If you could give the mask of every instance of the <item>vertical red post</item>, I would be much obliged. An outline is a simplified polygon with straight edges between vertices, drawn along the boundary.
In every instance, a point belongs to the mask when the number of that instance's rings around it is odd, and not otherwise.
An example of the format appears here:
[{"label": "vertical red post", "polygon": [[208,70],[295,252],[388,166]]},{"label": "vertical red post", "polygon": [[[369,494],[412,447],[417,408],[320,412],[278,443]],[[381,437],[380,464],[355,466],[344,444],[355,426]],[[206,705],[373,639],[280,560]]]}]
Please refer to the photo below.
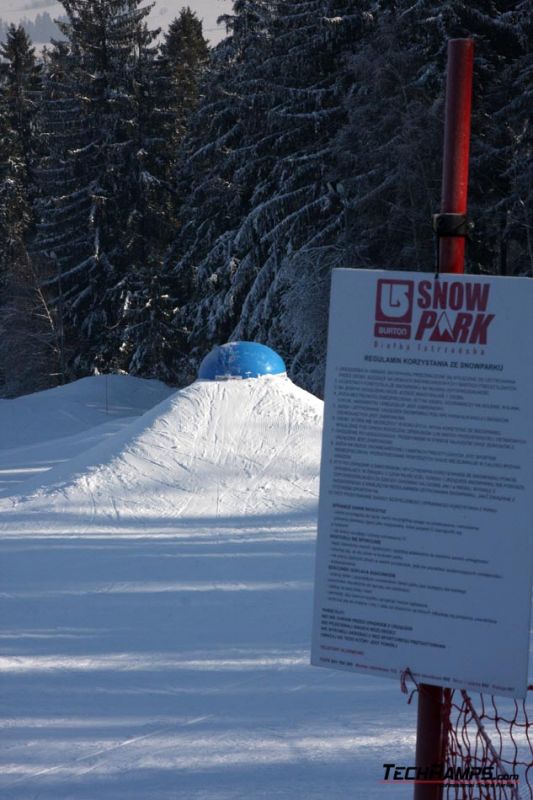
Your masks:
[{"label": "vertical red post", "polygon": [[[417,737],[415,763],[419,770],[421,781],[439,780],[439,774],[432,776],[432,766],[442,764],[443,752],[443,721],[442,717],[443,697],[443,691],[442,687],[423,684],[419,685],[418,701]],[[441,800],[443,795],[443,784],[420,782],[414,785],[414,800]]]},{"label": "vertical red post", "polygon": [[[443,172],[441,208],[441,213],[467,214],[467,204],[471,117],[474,43],[472,39],[455,39],[448,42],[448,61],[445,118]],[[465,237],[445,237],[440,240],[440,271],[452,273],[464,273],[465,245]]]},{"label": "vertical red post", "polygon": [[[449,40],[445,117],[443,175],[441,213],[467,214],[468,177],[469,165],[474,43],[469,39]],[[441,763],[444,755],[443,694],[442,687],[420,684],[418,707],[416,765],[421,771],[421,777],[430,777],[432,765]],[[440,270],[446,273],[464,273],[465,249],[465,237],[442,237],[439,242]],[[414,800],[442,800],[443,792],[442,784],[428,782],[415,784]]]}]

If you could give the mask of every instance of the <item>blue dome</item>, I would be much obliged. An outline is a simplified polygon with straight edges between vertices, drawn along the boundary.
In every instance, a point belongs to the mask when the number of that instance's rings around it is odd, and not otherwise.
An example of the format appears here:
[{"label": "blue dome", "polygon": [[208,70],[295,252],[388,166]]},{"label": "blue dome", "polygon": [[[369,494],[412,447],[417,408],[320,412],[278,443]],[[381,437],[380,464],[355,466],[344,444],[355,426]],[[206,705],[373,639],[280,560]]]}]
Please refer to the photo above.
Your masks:
[{"label": "blue dome", "polygon": [[286,368],[283,360],[277,353],[268,347],[257,343],[239,341],[217,346],[202,360],[197,377],[204,380],[221,380],[235,378],[253,378],[265,375],[276,375],[286,373]]}]

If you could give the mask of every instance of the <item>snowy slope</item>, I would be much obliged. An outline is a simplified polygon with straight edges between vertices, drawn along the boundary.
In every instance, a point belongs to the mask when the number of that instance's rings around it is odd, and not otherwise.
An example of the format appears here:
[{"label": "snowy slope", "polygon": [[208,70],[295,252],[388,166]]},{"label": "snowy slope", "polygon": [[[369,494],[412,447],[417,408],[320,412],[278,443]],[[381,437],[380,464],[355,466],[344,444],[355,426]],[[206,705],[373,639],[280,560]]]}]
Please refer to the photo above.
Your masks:
[{"label": "snowy slope", "polygon": [[[0,500],[1,619],[0,796],[8,800],[209,800],[304,800],[391,797],[391,789],[380,784],[383,761],[410,759],[413,750],[415,715],[395,683],[310,668],[309,653],[322,403],[280,376],[245,381],[197,382],[113,431],[107,423],[94,429],[94,445],[16,487],[17,494]],[[411,796],[394,789],[395,798]]]},{"label": "snowy slope", "polygon": [[123,375],[102,375],[84,378],[68,385],[13,399],[0,399],[0,418],[2,425],[0,436],[0,448],[17,448],[77,434],[115,419],[137,416],[160,402],[172,393],[172,389],[157,380],[142,380]]},{"label": "snowy slope", "polygon": [[103,441],[172,393],[171,389],[158,381],[140,380],[128,376],[110,375],[85,378],[69,385],[10,400],[0,399],[0,496],[14,492],[18,484],[33,475],[42,473]]}]

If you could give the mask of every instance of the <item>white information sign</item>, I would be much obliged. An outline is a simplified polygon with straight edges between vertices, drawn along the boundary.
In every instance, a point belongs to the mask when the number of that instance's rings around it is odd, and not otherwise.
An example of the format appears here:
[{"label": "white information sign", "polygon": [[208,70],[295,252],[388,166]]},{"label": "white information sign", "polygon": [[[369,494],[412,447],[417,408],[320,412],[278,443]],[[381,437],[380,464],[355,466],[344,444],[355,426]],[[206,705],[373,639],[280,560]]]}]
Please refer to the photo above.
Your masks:
[{"label": "white information sign", "polygon": [[533,280],[357,270],[334,271],[330,318],[316,572],[312,664],[397,678],[407,667],[421,682],[523,698],[526,692],[533,555]]}]

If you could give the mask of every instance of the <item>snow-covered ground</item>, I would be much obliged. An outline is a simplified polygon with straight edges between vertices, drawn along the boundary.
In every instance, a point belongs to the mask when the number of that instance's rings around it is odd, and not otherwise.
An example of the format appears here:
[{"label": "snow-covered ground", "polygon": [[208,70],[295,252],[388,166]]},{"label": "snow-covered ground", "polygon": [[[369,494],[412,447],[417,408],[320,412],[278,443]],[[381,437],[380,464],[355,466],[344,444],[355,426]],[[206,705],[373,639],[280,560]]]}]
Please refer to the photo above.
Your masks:
[{"label": "snow-covered ground", "polygon": [[0,472],[4,496],[0,501],[1,620],[1,751],[0,796],[8,800],[227,800],[236,798],[280,800],[410,797],[411,791],[380,784],[383,762],[410,763],[414,747],[415,708],[408,705],[397,683],[309,667],[313,575],[322,403],[282,377],[216,383],[201,381],[176,394],[157,382],[114,376],[90,378],[55,390],[0,403]]}]

